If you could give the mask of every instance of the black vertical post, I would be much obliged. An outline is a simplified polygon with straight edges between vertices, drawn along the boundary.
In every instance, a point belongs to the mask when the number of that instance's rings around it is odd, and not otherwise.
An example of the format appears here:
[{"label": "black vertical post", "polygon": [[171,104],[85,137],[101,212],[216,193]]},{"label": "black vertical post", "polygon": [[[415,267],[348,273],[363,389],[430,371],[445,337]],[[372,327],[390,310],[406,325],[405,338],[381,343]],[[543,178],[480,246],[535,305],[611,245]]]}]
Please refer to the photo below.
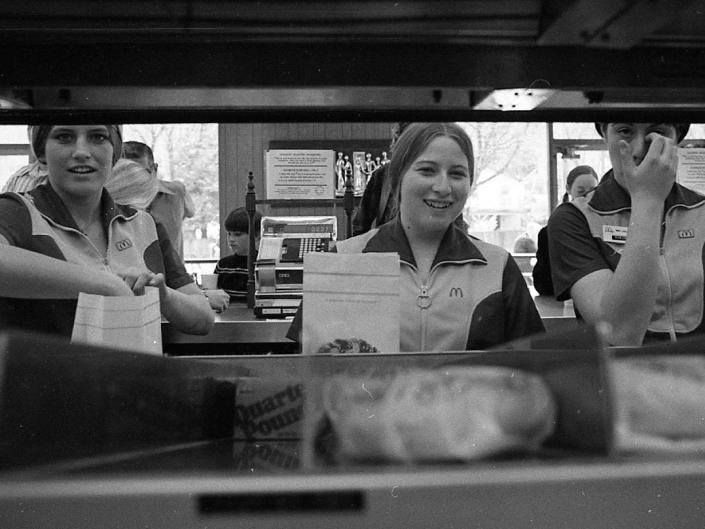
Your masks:
[{"label": "black vertical post", "polygon": [[343,199],[343,207],[346,218],[346,238],[352,237],[352,217],[354,209],[354,192],[352,175],[348,175],[345,180],[345,189]]},{"label": "black vertical post", "polygon": [[246,211],[248,216],[248,232],[249,238],[248,257],[247,261],[248,267],[247,296],[247,304],[248,308],[254,308],[255,302],[255,291],[254,268],[256,245],[256,235],[254,225],[254,217],[256,210],[256,198],[253,172],[251,170],[248,175],[248,180],[245,204]]}]

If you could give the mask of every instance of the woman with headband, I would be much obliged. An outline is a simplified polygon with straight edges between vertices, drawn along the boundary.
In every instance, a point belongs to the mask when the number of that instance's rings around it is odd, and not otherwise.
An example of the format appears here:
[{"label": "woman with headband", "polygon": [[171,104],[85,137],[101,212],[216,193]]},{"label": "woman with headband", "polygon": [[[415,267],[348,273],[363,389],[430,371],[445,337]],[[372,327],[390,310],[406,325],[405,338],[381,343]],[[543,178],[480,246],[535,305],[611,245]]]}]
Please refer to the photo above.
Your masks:
[{"label": "woman with headband", "polygon": [[159,231],[149,213],[125,206],[117,205],[104,187],[122,151],[121,127],[117,125],[40,125],[32,128],[32,147],[38,159],[48,167],[48,182],[25,194],[7,193],[0,196],[0,318],[6,327],[23,328],[70,337],[78,294],[82,292],[111,296],[141,294],[146,285],[159,288],[162,315],[176,328],[186,333],[205,334],[212,328],[214,317],[207,301],[186,271],[167,237]]}]

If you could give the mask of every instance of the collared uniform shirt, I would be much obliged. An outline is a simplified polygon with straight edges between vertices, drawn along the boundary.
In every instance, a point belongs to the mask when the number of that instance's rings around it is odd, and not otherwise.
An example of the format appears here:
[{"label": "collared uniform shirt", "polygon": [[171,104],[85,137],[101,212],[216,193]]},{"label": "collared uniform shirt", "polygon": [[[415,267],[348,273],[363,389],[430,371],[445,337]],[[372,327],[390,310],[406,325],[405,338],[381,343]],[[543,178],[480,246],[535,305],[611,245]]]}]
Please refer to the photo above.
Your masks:
[{"label": "collared uniform shirt", "polygon": [[182,228],[183,220],[193,216],[195,212],[194,204],[183,183],[178,181],[169,181],[159,180],[159,190],[156,196],[148,208],[148,212],[154,217],[157,222],[162,224],[165,228],[174,248],[177,252],[179,256],[183,258],[184,253]]},{"label": "collared uniform shirt", "polygon": [[[104,190],[101,200],[104,224],[108,238],[107,256],[103,257],[86,235],[81,232],[68,210],[51,186],[47,184],[36,188],[24,196],[14,193],[0,194],[0,232],[12,245],[79,265],[112,272],[127,267],[145,267],[155,273],[164,273],[167,286],[176,289],[192,282],[192,278],[186,271],[165,232],[148,213],[114,203],[108,192]],[[49,300],[0,298],[0,320],[7,326],[70,336],[75,312],[76,300]]]},{"label": "collared uniform shirt", "polygon": [[[705,259],[705,196],[675,183],[665,201],[660,237],[660,274],[657,297],[645,341],[673,339],[679,335],[705,333],[703,318],[705,308],[704,281]],[[619,185],[611,171],[605,175],[592,195],[559,206],[550,217],[548,226],[551,269],[557,300],[569,300],[571,287],[580,279],[593,272],[603,269],[616,270],[628,234],[631,212],[631,201],[629,193]]]}]

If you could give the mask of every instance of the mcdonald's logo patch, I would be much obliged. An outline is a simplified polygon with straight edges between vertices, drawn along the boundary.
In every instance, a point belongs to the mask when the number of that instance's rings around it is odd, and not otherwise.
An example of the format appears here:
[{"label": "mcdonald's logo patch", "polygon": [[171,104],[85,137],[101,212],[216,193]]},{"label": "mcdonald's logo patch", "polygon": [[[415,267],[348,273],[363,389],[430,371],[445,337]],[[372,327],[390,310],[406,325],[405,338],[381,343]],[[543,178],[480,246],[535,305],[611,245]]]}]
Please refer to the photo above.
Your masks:
[{"label": "mcdonald's logo patch", "polygon": [[693,238],[695,237],[694,229],[690,228],[692,229],[680,230],[678,232],[678,236],[680,239],[684,239]]},{"label": "mcdonald's logo patch", "polygon": [[133,246],[133,245],[130,239],[126,239],[115,242],[115,246],[119,252],[127,249]]},{"label": "mcdonald's logo patch", "polygon": [[458,287],[452,287],[450,290],[449,297],[458,297],[463,298],[464,296],[462,289]]}]

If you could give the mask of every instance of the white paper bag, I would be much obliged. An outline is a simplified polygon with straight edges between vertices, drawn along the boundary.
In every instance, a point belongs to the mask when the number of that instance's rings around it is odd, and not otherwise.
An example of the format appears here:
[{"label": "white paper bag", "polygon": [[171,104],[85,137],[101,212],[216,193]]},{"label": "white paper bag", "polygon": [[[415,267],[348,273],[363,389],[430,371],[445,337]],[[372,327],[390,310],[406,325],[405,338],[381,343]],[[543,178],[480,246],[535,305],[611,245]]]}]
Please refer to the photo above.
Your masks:
[{"label": "white paper bag", "polygon": [[399,351],[400,318],[399,295],[399,258],[397,253],[379,253],[347,254],[310,252],[304,255],[303,306],[302,349],[303,354],[330,353],[391,353]]},{"label": "white paper bag", "polygon": [[79,294],[71,341],[162,355],[161,318],[158,287],[145,287],[145,294],[140,296],[105,296],[83,293]]}]

